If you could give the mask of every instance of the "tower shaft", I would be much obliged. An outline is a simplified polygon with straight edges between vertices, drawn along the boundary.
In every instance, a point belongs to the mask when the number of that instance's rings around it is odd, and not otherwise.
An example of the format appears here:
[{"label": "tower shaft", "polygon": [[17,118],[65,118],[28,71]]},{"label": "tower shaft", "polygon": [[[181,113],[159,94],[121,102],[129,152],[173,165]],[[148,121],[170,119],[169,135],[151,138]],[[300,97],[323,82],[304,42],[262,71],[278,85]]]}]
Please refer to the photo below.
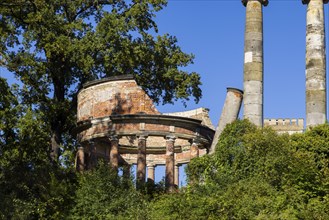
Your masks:
[{"label": "tower shaft", "polygon": [[244,54],[244,118],[249,119],[253,123],[258,126],[263,127],[263,24],[262,5],[267,5],[269,1],[261,0],[246,0],[242,3],[246,6],[246,20],[245,31]]},{"label": "tower shaft", "polygon": [[210,154],[214,153],[217,143],[222,132],[226,126],[226,125],[231,123],[237,119],[240,111],[241,105],[243,98],[243,91],[233,88],[227,88],[227,93],[225,102],[222,111],[216,130],[211,147],[209,151]]},{"label": "tower shaft", "polygon": [[325,41],[324,9],[324,3],[328,1],[320,0],[310,0],[308,1],[303,1],[303,3],[307,4],[307,14],[306,41],[306,126],[307,128],[321,124],[325,124],[327,117],[327,113],[326,100],[327,96],[326,91],[326,64]]}]

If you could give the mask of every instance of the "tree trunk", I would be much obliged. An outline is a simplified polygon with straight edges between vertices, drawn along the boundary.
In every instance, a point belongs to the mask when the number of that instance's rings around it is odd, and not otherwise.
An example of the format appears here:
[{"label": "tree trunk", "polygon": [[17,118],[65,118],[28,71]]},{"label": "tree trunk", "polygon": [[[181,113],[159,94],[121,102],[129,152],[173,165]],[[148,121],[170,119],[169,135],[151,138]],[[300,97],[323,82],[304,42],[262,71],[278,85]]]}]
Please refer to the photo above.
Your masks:
[{"label": "tree trunk", "polygon": [[61,132],[57,129],[53,130],[52,128],[51,143],[51,148],[50,157],[52,161],[57,161],[59,156],[59,152],[61,136]]},{"label": "tree trunk", "polygon": [[[65,81],[63,76],[59,73],[56,74],[56,71],[52,71],[55,73],[52,78],[54,88],[53,105],[55,109],[53,112],[51,127],[51,148],[50,157],[53,162],[59,161],[58,160],[60,152],[60,145],[62,140],[63,126],[64,126],[68,116],[66,111],[65,113],[65,109],[64,107],[65,99]],[[60,64],[57,66],[64,66],[63,64],[61,65]],[[64,73],[61,68],[61,73]]]}]

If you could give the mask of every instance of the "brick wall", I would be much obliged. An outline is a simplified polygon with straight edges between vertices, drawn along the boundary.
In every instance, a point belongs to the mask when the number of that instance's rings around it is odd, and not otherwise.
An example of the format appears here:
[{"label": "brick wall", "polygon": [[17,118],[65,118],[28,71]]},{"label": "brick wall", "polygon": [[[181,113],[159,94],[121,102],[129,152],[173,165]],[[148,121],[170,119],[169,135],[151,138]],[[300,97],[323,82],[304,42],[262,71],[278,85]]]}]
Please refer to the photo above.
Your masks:
[{"label": "brick wall", "polygon": [[98,84],[93,85],[83,89],[79,92],[78,97],[78,121],[82,121],[91,118],[98,118],[115,114],[134,114],[138,113],[153,114],[160,114],[154,105],[152,101],[142,88],[138,86],[134,79],[129,79],[127,80],[103,81]]}]

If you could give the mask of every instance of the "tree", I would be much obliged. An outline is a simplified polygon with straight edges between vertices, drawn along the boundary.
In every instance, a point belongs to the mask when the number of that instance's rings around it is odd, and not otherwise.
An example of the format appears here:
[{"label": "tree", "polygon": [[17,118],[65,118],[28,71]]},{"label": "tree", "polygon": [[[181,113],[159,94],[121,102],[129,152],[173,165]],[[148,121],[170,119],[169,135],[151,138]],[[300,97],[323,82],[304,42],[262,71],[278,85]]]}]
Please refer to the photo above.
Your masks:
[{"label": "tree", "polygon": [[20,117],[21,113],[20,107],[18,105],[18,101],[14,93],[14,88],[16,87],[14,84],[13,88],[10,87],[5,79],[0,77],[0,145],[1,149],[0,153],[3,151],[6,146],[14,143],[16,138],[17,138],[14,128],[17,123],[17,119]]},{"label": "tree", "polygon": [[76,103],[76,96],[83,83],[93,79],[116,75],[133,74],[138,82],[156,103],[169,103],[180,98],[184,102],[193,96],[196,102],[201,98],[200,77],[197,73],[188,73],[181,68],[193,62],[193,55],[183,53],[177,44],[176,38],[169,35],[153,37],[152,31],[157,32],[157,27],[153,19],[156,12],[162,9],[166,4],[166,0],[135,0],[131,1],[115,0],[80,0],[76,1],[42,0],[3,0],[0,4],[0,40],[1,64],[14,73],[24,84],[22,95],[24,102],[31,104],[43,113],[43,120],[49,122],[50,146],[49,153],[54,162],[59,158],[61,145],[66,143],[65,134],[71,129],[75,121]]},{"label": "tree", "polygon": [[49,139],[47,134],[48,126],[42,119],[42,114],[28,106],[24,105],[18,97],[20,96],[15,85],[9,87],[5,79],[0,78],[0,198],[0,219],[35,219],[39,218],[54,219],[58,219],[65,215],[66,211],[64,208],[68,206],[74,187],[74,176],[70,169],[62,169],[58,167],[51,167],[47,153]]}]

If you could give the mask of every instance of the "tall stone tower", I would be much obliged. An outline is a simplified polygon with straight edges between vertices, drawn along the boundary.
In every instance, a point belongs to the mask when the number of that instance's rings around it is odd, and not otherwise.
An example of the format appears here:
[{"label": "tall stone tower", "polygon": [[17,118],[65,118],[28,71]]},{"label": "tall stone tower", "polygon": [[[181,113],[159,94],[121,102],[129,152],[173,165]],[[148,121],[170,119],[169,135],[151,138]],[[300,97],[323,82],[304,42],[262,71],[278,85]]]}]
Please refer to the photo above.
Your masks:
[{"label": "tall stone tower", "polygon": [[268,0],[242,0],[243,5],[246,6],[246,22],[245,31],[244,54],[244,118],[249,119],[253,123],[258,126],[263,126],[263,25],[262,6],[268,6]]},{"label": "tall stone tower", "polygon": [[227,93],[225,102],[222,111],[216,130],[211,147],[209,151],[210,154],[214,153],[217,143],[222,132],[226,126],[227,124],[231,123],[237,119],[240,111],[241,105],[243,98],[243,91],[240,90],[235,88],[227,88]]},{"label": "tall stone tower", "polygon": [[324,4],[329,2],[327,0],[302,0],[302,4],[307,4],[307,22],[306,33],[306,126],[307,128],[321,124],[325,123],[327,118],[326,96],[326,65],[325,42],[324,8]]}]

